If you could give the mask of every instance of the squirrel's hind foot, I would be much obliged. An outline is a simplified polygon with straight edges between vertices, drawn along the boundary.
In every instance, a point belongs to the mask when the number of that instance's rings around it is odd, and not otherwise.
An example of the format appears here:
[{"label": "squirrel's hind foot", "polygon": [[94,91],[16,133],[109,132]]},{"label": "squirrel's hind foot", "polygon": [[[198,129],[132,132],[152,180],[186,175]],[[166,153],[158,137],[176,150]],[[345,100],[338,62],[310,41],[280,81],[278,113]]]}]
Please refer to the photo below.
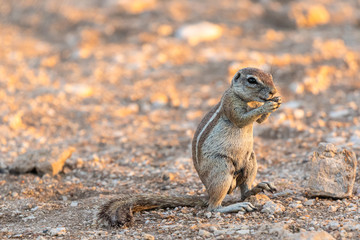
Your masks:
[{"label": "squirrel's hind foot", "polygon": [[226,213],[243,212],[249,212],[257,210],[251,203],[247,202],[239,202],[241,203],[237,203],[222,207],[220,207],[216,209],[213,210],[216,212]]}]

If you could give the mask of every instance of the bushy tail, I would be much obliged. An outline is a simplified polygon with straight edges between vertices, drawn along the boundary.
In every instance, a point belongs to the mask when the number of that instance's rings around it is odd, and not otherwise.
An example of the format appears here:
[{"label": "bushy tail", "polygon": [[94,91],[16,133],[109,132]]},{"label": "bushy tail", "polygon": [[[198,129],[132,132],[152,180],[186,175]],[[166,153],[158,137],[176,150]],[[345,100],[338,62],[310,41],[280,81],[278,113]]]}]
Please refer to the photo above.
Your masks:
[{"label": "bushy tail", "polygon": [[198,206],[203,207],[207,206],[207,197],[195,196],[178,196],[158,195],[151,194],[147,195],[123,196],[120,198],[114,199],[102,206],[98,215],[98,220],[102,222],[107,223],[112,227],[117,226],[131,226],[134,222],[133,213],[141,211],[153,209],[170,208],[181,206],[193,207]]}]

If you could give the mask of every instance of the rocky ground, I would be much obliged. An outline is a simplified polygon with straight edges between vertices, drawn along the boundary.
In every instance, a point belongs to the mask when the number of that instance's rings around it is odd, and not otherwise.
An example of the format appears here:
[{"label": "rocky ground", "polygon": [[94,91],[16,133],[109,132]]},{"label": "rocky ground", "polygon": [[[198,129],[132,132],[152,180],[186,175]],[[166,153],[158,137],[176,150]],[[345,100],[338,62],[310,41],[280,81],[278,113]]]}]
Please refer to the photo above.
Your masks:
[{"label": "rocky ground", "polygon": [[[41,239],[55,238],[76,239],[296,239],[307,237],[346,239],[360,239],[360,183],[357,175],[353,191],[353,197],[341,199],[310,197],[307,186],[309,157],[322,141],[353,150],[360,157],[360,2],[356,0],[341,1],[329,0],[312,1],[280,0],[276,1],[256,0],[197,1],[157,0],[90,0],[68,1],[24,0],[18,1],[4,0],[0,7],[0,231],[0,238]],[[271,72],[285,103],[264,124],[255,126],[255,147],[259,168],[256,182],[273,181],[278,188],[278,193],[258,197],[266,199],[259,210],[251,213],[223,214],[208,213],[203,209],[181,208],[151,211],[137,214],[134,228],[108,229],[97,224],[95,220],[99,206],[115,196],[123,194],[148,193],[202,195],[205,191],[192,165],[190,145],[193,134],[202,116],[218,101],[235,71],[246,66],[258,67]],[[24,162],[30,173],[13,175],[14,165],[34,152],[43,157],[41,151],[51,151],[46,155],[60,160],[63,152],[72,151],[60,173],[48,171],[34,164]]]}]

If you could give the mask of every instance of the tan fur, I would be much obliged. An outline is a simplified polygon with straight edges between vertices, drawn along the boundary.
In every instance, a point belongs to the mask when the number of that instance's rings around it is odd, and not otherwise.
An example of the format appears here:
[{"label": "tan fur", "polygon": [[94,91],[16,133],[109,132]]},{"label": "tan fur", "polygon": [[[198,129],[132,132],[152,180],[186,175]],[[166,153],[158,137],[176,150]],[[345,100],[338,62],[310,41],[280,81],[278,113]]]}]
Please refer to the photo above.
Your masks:
[{"label": "tan fur", "polygon": [[104,220],[112,226],[129,225],[133,222],[133,212],[150,209],[183,206],[208,206],[209,211],[229,212],[247,206],[239,204],[233,207],[221,207],[221,203],[227,194],[232,192],[236,187],[240,187],[242,200],[263,190],[274,191],[274,186],[269,183],[261,183],[251,189],[257,170],[257,164],[253,148],[253,125],[254,121],[261,123],[267,119],[269,115],[281,105],[281,97],[272,98],[276,91],[271,75],[255,68],[246,68],[240,70],[235,74],[230,87],[223,95],[220,102],[203,118],[196,131],[192,143],[192,155],[195,168],[208,193],[209,198],[191,196],[140,195],[120,198],[112,201],[103,206],[99,214],[99,219]]}]

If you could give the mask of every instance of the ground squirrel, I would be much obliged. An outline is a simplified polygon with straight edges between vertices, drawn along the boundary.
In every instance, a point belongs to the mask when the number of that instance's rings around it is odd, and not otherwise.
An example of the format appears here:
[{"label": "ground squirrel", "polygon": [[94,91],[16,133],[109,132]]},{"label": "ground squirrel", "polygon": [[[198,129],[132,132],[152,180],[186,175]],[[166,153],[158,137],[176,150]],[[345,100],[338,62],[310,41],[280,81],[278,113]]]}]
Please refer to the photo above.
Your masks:
[{"label": "ground squirrel", "polygon": [[133,212],[150,209],[183,206],[207,206],[209,211],[228,212],[234,212],[242,210],[251,211],[255,209],[249,202],[241,202],[224,207],[220,206],[226,195],[230,193],[238,186],[241,191],[241,200],[265,190],[272,192],[276,190],[271,183],[263,182],[251,188],[257,172],[257,164],[253,148],[253,125],[254,121],[261,123],[266,120],[271,113],[279,108],[281,104],[281,97],[272,97],[277,92],[270,74],[255,68],[245,68],[238,71],[232,79],[230,88],[224,93],[220,101],[203,119],[196,130],[192,143],[192,157],[195,168],[201,180],[205,186],[209,197],[189,196],[147,195],[126,196],[112,200],[103,206],[100,211],[98,217],[112,226],[131,225],[133,221]]}]

